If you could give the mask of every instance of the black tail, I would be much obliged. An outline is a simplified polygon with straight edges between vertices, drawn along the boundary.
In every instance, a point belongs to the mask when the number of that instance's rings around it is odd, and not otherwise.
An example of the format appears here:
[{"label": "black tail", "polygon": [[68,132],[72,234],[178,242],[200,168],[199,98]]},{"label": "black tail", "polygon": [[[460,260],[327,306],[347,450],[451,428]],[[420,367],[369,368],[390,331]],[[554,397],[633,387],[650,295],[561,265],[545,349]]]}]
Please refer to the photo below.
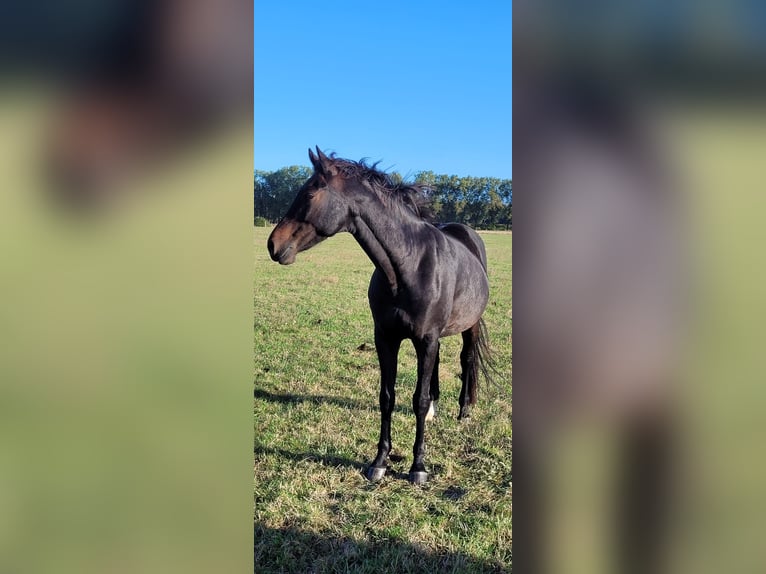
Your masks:
[{"label": "black tail", "polygon": [[472,405],[476,403],[479,384],[479,376],[483,377],[484,381],[491,385],[495,384],[494,377],[497,372],[489,344],[489,338],[485,322],[482,318],[478,324],[473,339],[472,351],[475,359],[472,363],[473,373],[468,379],[468,403]]}]

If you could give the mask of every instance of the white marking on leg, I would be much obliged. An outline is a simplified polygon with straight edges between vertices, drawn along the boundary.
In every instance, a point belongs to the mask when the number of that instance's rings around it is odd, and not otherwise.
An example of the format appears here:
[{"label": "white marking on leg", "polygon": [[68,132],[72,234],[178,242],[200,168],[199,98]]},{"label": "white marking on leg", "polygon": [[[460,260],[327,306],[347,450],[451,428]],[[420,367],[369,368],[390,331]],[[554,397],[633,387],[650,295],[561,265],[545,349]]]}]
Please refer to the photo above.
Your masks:
[{"label": "white marking on leg", "polygon": [[434,403],[435,402],[431,401],[429,407],[429,409],[426,415],[425,419],[426,421],[430,421],[434,419],[435,417],[435,412]]}]

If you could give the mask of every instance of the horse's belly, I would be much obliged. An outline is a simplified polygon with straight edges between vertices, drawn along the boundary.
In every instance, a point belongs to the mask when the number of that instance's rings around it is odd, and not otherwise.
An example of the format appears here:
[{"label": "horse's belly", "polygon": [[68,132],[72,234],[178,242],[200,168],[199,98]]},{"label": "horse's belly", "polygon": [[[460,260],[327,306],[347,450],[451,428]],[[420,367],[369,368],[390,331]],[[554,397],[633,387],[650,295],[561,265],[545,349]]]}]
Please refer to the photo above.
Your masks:
[{"label": "horse's belly", "polygon": [[441,337],[455,335],[469,329],[479,321],[486,307],[488,300],[488,293],[483,290],[477,293],[472,291],[468,296],[461,297],[456,299],[453,305],[452,312],[446,325],[441,333]]},{"label": "horse's belly", "polygon": [[456,324],[454,325],[449,325],[441,332],[440,337],[445,337],[455,335],[461,333],[469,328],[471,326],[464,327]]}]

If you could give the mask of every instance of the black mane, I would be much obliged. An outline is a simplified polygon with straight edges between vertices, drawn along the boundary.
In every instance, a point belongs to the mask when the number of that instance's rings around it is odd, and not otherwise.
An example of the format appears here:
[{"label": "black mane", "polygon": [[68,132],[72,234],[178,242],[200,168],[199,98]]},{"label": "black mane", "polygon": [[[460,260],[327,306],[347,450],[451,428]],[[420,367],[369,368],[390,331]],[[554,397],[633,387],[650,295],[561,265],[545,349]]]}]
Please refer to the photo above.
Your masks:
[{"label": "black mane", "polygon": [[432,221],[432,213],[428,196],[431,190],[428,185],[417,183],[396,182],[390,175],[383,171],[377,169],[378,161],[369,166],[364,159],[356,161],[338,158],[332,153],[330,157],[333,166],[337,168],[342,177],[346,179],[357,179],[367,183],[372,190],[387,204],[406,208],[422,220]]}]

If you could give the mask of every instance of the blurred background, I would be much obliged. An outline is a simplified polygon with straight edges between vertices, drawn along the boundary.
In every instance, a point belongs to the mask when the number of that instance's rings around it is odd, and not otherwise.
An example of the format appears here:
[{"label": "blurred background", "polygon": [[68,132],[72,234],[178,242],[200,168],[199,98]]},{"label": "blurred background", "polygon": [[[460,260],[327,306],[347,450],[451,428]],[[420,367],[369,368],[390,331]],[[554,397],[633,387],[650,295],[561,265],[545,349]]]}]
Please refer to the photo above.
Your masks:
[{"label": "blurred background", "polygon": [[762,262],[766,128],[766,38],[763,34],[766,12],[759,2],[562,2],[517,0],[514,7],[514,157],[516,194],[514,240],[514,559],[519,572],[763,572],[766,558],[758,533],[764,531],[766,468],[760,455],[766,434],[762,356],[765,281]]},{"label": "blurred background", "polygon": [[248,572],[251,566],[252,490],[252,150],[252,4],[244,1],[42,0],[34,2],[5,2],[0,10],[0,221],[0,572]]},{"label": "blurred background", "polygon": [[[3,176],[0,206],[0,572],[196,572],[249,570],[251,517],[252,235],[252,5],[238,0],[6,2],[0,10],[0,164]],[[764,165],[766,150],[764,7],[758,2],[566,2],[517,0],[514,27],[515,298],[514,495],[516,558],[519,571],[764,572],[764,441],[762,345],[764,266],[761,260]]]}]

